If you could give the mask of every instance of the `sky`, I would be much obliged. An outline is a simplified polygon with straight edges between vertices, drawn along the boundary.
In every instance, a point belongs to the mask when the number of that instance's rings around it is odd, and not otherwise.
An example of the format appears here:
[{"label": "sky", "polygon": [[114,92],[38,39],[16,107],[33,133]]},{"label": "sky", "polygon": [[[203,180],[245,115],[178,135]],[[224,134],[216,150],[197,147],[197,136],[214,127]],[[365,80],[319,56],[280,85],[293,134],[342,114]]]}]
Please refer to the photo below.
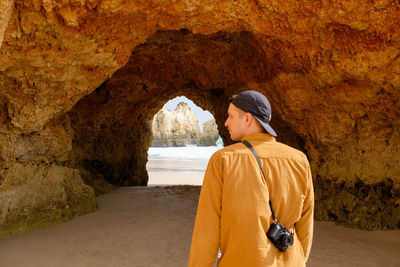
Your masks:
[{"label": "sky", "polygon": [[184,102],[188,104],[188,105],[196,116],[198,117],[200,128],[202,132],[202,124],[207,121],[211,119],[213,119],[213,115],[209,112],[202,109],[196,105],[195,105],[193,101],[190,100],[184,96],[180,96],[168,101],[164,106],[166,108],[172,111],[176,109],[177,104],[181,103],[179,102]]}]

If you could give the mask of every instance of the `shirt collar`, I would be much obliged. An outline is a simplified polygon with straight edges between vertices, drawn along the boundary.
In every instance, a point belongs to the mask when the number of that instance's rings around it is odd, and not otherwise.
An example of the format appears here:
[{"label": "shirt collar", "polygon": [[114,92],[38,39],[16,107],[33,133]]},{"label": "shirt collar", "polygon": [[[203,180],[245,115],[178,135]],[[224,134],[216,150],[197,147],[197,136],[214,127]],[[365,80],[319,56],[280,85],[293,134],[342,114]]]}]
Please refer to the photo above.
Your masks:
[{"label": "shirt collar", "polygon": [[275,137],[267,133],[254,133],[243,137],[241,140],[241,141],[245,140],[250,141],[269,141],[276,142]]}]

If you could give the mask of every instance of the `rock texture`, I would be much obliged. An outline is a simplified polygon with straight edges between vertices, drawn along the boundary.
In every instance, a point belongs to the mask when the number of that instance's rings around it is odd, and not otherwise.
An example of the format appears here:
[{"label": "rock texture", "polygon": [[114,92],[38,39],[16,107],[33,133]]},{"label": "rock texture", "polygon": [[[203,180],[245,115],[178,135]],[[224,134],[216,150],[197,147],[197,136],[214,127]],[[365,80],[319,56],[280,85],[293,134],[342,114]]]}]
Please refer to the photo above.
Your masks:
[{"label": "rock texture", "polygon": [[77,215],[82,215],[97,209],[97,203],[92,188],[84,184],[79,174],[79,171],[60,166],[47,166],[30,164],[26,165],[16,163],[5,172],[3,180],[0,186],[0,238],[19,232],[33,229],[68,220]]},{"label": "rock texture", "polygon": [[219,134],[216,122],[215,123],[215,119],[210,119],[202,124],[203,130],[201,134],[200,145],[203,146],[215,146],[219,136]]},{"label": "rock texture", "polygon": [[201,134],[198,119],[187,104],[183,102],[179,103],[173,112],[163,107],[154,117],[152,123],[152,129],[153,139],[152,146],[165,147],[175,146],[198,145],[200,142]]},{"label": "rock texture", "polygon": [[[90,175],[90,181],[102,179],[113,185],[147,185],[147,150],[151,143],[151,119],[167,100],[179,95],[186,95],[201,107],[213,113],[225,145],[231,142],[224,127],[228,96],[245,89],[256,89],[267,95],[273,108],[273,125],[278,132],[280,140],[291,144],[306,152],[311,161],[316,192],[316,219],[336,221],[348,226],[366,229],[387,229],[400,228],[400,60],[400,6],[398,0],[366,1],[216,1],[179,1],[63,0],[5,0],[0,3],[0,182],[5,180],[5,173],[16,164],[42,166],[64,166]],[[10,189],[9,194],[22,194],[16,189]],[[13,206],[19,203],[16,197]],[[70,176],[60,173],[65,178]]]},{"label": "rock texture", "polygon": [[5,0],[0,3],[0,49],[3,39],[4,35],[4,31],[5,31],[8,25],[8,21],[10,18],[12,12],[14,0]]}]

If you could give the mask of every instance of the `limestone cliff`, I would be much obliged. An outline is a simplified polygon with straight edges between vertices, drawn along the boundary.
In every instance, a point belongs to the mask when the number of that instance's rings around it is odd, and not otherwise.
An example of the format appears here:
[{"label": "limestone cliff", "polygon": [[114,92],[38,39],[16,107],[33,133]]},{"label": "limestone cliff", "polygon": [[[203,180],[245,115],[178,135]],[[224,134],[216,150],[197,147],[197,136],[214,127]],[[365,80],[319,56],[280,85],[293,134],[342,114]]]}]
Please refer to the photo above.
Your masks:
[{"label": "limestone cliff", "polygon": [[198,119],[187,104],[183,102],[179,103],[174,111],[170,111],[163,107],[154,117],[152,123],[153,142],[152,146],[166,147],[171,146],[178,146],[195,145],[199,144],[201,135],[200,128],[198,124]]},{"label": "limestone cliff", "polygon": [[219,136],[217,125],[215,121],[215,119],[210,119],[202,124],[203,130],[201,135],[200,144],[202,146],[215,146]]},{"label": "limestone cliff", "polygon": [[[400,59],[400,5],[398,0],[368,1],[245,1],[180,1],[62,0],[3,0],[0,4],[0,183],[4,183],[13,172],[30,166],[62,168],[56,175],[61,182],[71,176],[91,176],[84,181],[104,185],[146,185],[148,178],[146,168],[147,150],[151,144],[151,119],[167,100],[179,95],[185,95],[213,114],[225,144],[232,143],[224,126],[228,97],[245,89],[256,89],[269,97],[273,110],[272,123],[281,140],[305,151],[311,161],[316,195],[316,219],[331,220],[347,226],[365,229],[400,229]],[[10,209],[10,217],[24,220],[26,212],[34,213],[35,207],[19,202],[24,193],[15,186],[0,191],[0,207],[12,206],[25,208]],[[90,199],[83,190],[78,192],[78,199]],[[47,223],[59,221],[59,217],[48,216]],[[85,211],[92,199],[80,203]],[[52,197],[46,194],[42,199],[52,203]],[[74,192],[66,190],[65,197],[75,196]],[[60,213],[69,211],[60,205]],[[54,198],[62,200],[63,193]],[[47,181],[43,173],[39,178]],[[37,189],[36,196],[42,197]]]}]

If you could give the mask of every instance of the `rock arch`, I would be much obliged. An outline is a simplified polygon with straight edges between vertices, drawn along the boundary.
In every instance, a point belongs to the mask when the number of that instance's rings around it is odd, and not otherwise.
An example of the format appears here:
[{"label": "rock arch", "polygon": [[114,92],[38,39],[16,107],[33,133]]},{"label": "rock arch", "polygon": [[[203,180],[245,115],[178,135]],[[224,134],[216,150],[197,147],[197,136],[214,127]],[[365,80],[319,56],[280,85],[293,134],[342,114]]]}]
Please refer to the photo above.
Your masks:
[{"label": "rock arch", "polygon": [[[182,1],[161,3],[157,1],[65,1],[61,2],[6,0],[0,13],[0,139],[1,227],[7,230],[14,220],[6,218],[25,218],[7,209],[19,201],[3,197],[25,183],[24,179],[15,182],[12,170],[23,170],[17,173],[26,173],[33,168],[41,178],[53,167],[59,167],[57,176],[76,177],[75,168],[89,176],[106,176],[109,182],[116,185],[146,185],[145,151],[150,141],[148,119],[161,107],[163,100],[183,93],[214,115],[225,143],[230,143],[223,124],[228,96],[244,89],[258,89],[268,96],[274,111],[273,122],[284,142],[290,142],[307,153],[311,161],[316,191],[316,218],[326,220],[334,220],[348,226],[366,229],[391,229],[400,227],[400,169],[399,164],[400,130],[400,66],[400,28],[397,22],[400,12],[397,1],[377,3],[358,2],[354,4],[282,1],[278,6],[272,1],[223,1],[210,5],[200,2]],[[33,215],[35,207],[22,203]],[[61,215],[56,219],[49,215],[47,221],[58,221]],[[82,211],[94,210],[92,205]],[[60,203],[60,215],[65,208]],[[81,214],[77,211],[68,214]]]},{"label": "rock arch", "polygon": [[[223,32],[209,35],[193,34],[187,30],[178,31],[159,31],[143,44],[134,49],[131,59],[107,81],[93,93],[80,101],[69,113],[74,133],[73,152],[74,166],[83,165],[92,170],[97,169],[114,185],[146,185],[147,174],[144,168],[147,158],[147,150],[151,143],[151,136],[149,122],[167,99],[184,94],[201,107],[210,111],[215,117],[222,137],[226,144],[231,143],[224,125],[229,97],[234,93],[249,88],[247,84],[252,82],[255,87],[264,85],[271,79],[264,51],[250,33],[244,32],[229,34]],[[288,136],[299,142],[301,138],[292,131]],[[285,124],[278,116],[274,120],[276,125]],[[286,131],[281,131],[283,137],[287,132],[288,126]],[[249,60],[256,57],[257,61]]]}]

